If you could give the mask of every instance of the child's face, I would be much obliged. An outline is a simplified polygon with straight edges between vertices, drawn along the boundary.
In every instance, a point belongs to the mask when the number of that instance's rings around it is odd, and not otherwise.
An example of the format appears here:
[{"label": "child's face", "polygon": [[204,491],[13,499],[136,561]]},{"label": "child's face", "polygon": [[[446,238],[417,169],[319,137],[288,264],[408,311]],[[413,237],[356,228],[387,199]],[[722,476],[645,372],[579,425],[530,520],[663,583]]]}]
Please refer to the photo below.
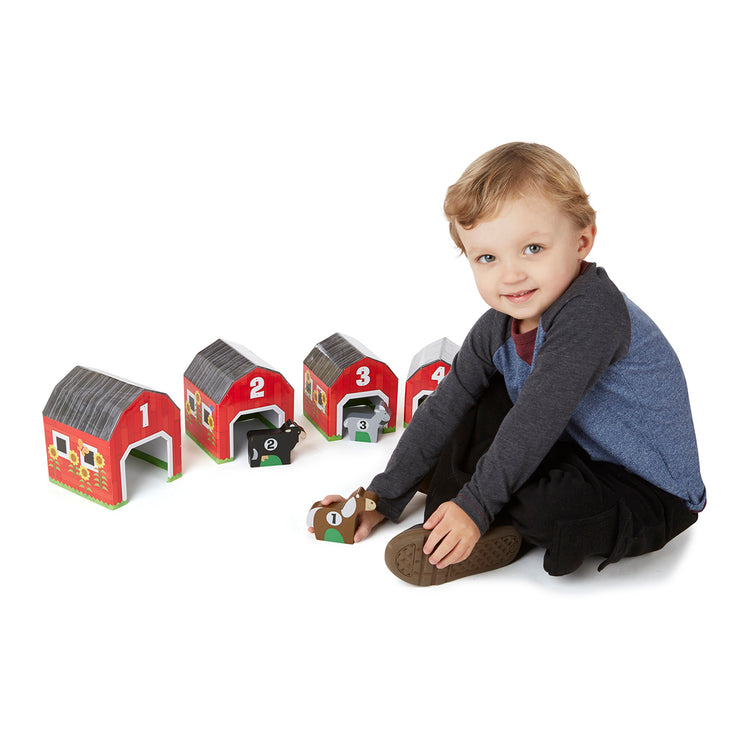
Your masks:
[{"label": "child's face", "polygon": [[587,256],[593,245],[596,232],[595,225],[581,229],[555,204],[540,196],[532,196],[506,202],[496,217],[476,224],[472,229],[458,228],[480,295],[489,306],[518,320],[520,332],[525,332],[537,327],[542,314],[568,287],[579,274],[580,262]]}]

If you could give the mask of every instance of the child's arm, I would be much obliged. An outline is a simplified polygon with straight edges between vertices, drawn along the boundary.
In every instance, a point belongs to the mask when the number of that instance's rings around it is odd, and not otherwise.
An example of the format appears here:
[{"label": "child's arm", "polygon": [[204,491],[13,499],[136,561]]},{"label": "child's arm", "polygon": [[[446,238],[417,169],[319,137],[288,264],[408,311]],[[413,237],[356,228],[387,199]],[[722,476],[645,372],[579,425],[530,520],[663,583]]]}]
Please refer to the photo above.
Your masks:
[{"label": "child's arm", "polygon": [[421,483],[434,467],[444,446],[465,415],[487,389],[490,379],[496,372],[492,357],[498,337],[502,340],[510,326],[510,318],[491,309],[475,325],[469,333],[454,361],[451,369],[435,391],[416,410],[412,421],[399,440],[384,471],[376,476],[367,488],[379,495],[378,509],[387,518],[396,522]]}]

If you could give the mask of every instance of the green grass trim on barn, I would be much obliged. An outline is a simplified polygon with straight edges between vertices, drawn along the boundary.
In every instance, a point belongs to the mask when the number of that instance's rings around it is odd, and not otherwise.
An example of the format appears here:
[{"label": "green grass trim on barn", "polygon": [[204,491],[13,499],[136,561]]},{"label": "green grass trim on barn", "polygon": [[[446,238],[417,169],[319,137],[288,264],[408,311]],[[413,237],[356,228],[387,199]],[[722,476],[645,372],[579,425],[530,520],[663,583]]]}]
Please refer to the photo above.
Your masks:
[{"label": "green grass trim on barn", "polygon": [[127,503],[127,499],[119,503],[114,505],[106,503],[82,491],[61,482],[50,477],[49,481],[54,484],[62,488],[80,496],[105,508],[112,510],[116,509]]},{"label": "green grass trim on barn", "polygon": [[234,458],[230,457],[226,459],[219,459],[209,452],[202,443],[189,432],[185,431],[185,434],[207,455],[217,464],[222,464],[230,462],[234,460]]},{"label": "green grass trim on barn", "polygon": [[322,428],[318,425],[309,417],[305,414],[306,417],[310,422],[327,441],[331,442],[344,439],[342,435],[338,435],[330,436],[326,434]]}]

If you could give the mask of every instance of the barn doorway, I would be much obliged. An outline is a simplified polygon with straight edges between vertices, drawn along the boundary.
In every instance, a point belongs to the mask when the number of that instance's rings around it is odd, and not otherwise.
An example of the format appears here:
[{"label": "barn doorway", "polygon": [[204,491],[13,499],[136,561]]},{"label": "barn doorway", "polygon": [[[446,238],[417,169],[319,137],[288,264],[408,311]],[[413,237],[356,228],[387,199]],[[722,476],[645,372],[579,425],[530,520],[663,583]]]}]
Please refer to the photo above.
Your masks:
[{"label": "barn doorway", "polygon": [[419,407],[434,391],[432,390],[423,390],[415,395],[412,400],[412,418]]},{"label": "barn doorway", "polygon": [[233,460],[236,456],[236,450],[246,449],[247,445],[246,435],[248,431],[256,429],[264,429],[280,427],[284,424],[286,418],[284,413],[278,406],[269,406],[264,408],[239,412],[230,425],[230,456]]},{"label": "barn doorway", "polygon": [[161,432],[129,445],[120,462],[120,467],[122,494],[122,501],[128,500],[128,478],[130,478],[130,489],[137,492],[139,488],[144,488],[155,478],[154,467],[167,471],[167,481],[174,477],[173,458],[173,438],[165,432]]},{"label": "barn doorway", "polygon": [[[348,438],[360,442],[377,442],[377,427],[372,424],[367,414],[374,412],[380,407],[388,408],[388,400],[384,393],[377,391],[366,394],[358,393],[346,397],[339,402],[337,418],[338,424],[338,433],[344,439]],[[354,435],[350,434],[350,429],[354,431]]]}]

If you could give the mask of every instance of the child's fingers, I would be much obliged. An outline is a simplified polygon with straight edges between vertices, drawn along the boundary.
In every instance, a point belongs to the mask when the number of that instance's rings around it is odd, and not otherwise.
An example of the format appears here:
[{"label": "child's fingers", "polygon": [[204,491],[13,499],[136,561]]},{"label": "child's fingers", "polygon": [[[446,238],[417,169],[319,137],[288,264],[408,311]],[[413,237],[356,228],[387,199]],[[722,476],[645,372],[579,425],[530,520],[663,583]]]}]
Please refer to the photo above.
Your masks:
[{"label": "child's fingers", "polygon": [[365,519],[363,519],[359,524],[354,534],[353,538],[354,544],[362,541],[369,536],[371,529],[374,526]]},{"label": "child's fingers", "polygon": [[335,502],[345,501],[344,497],[340,495],[327,495],[320,503],[325,506],[329,505]]},{"label": "child's fingers", "polygon": [[358,543],[362,541],[368,537],[373,527],[373,526],[367,523],[360,524],[355,533],[353,539],[354,543]]},{"label": "child's fingers", "polygon": [[465,540],[460,539],[457,544],[438,560],[434,562],[430,558],[430,562],[435,565],[438,569],[442,569],[448,566],[461,562],[467,558],[472,548]]},{"label": "child's fingers", "polygon": [[[451,530],[445,528],[438,523],[432,530],[425,543],[423,549],[424,554],[431,556],[438,548],[442,546],[442,542],[447,539],[446,535]],[[443,554],[447,554],[447,549],[450,549],[450,544],[443,553]]]},{"label": "child's fingers", "polygon": [[446,511],[446,504],[441,504],[431,515],[424,523],[422,527],[428,530],[433,529],[440,523],[445,515]]},{"label": "child's fingers", "polygon": [[446,528],[439,523],[428,537],[422,550],[428,557],[429,562],[439,569],[465,560],[471,552],[475,543],[474,539],[454,529]]},{"label": "child's fingers", "polygon": [[353,539],[355,543],[359,542],[365,539],[371,532],[384,518],[384,516],[376,511],[371,511],[363,513]]},{"label": "child's fingers", "polygon": [[460,544],[460,537],[453,532],[449,532],[443,539],[438,542],[431,553],[427,552],[429,561],[432,565],[441,568],[450,563],[456,556],[455,552]]}]

